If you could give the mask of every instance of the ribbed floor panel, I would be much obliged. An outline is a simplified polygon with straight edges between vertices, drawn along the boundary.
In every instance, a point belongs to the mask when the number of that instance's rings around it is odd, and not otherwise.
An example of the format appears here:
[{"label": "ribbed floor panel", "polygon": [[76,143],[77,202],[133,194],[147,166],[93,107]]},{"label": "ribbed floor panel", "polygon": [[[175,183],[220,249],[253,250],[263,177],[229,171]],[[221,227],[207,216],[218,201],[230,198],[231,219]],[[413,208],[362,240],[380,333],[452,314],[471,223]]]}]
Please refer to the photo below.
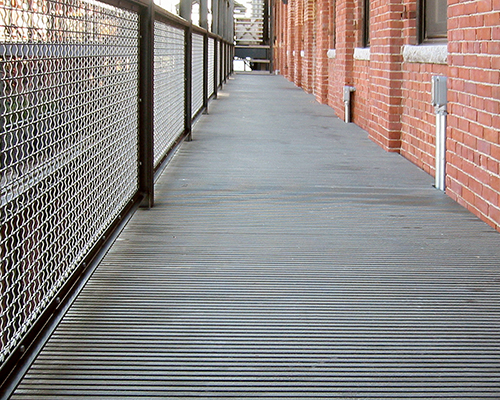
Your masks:
[{"label": "ribbed floor panel", "polygon": [[239,399],[246,398],[415,399],[500,399],[500,235],[432,187],[433,179],[398,155],[387,153],[368,140],[364,131],[335,119],[333,112],[280,77],[237,75],[196,127],[193,142],[184,143],[158,183],[155,209],[139,211],[107,255],[14,394],[13,399],[165,399],[184,398]]}]

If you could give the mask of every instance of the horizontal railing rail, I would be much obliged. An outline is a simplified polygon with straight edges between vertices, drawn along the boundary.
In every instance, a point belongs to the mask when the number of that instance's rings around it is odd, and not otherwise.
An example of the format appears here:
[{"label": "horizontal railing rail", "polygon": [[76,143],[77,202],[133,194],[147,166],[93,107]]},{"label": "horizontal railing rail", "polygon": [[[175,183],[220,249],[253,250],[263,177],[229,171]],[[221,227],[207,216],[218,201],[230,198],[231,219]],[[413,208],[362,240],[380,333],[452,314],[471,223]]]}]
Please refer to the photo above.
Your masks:
[{"label": "horizontal railing rail", "polygon": [[1,296],[0,307],[0,376],[7,378],[2,381],[2,394],[6,393],[18,373],[33,355],[37,340],[63,309],[62,305],[74,294],[80,278],[96,265],[101,250],[139,204],[149,207],[154,205],[154,180],[182,140],[191,138],[193,121],[203,112],[231,71],[233,44],[223,38],[163,10],[150,1],[46,0],[19,0],[0,4],[0,219]]}]

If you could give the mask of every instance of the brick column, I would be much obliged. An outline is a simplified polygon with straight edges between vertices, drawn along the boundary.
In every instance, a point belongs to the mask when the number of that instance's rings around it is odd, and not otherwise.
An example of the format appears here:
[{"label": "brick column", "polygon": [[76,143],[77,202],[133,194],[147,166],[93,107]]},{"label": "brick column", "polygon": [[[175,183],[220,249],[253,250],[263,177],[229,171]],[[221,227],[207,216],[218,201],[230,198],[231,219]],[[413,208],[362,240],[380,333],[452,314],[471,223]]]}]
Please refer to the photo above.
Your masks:
[{"label": "brick column", "polygon": [[302,61],[301,52],[303,49],[303,34],[304,0],[294,0],[295,8],[295,13],[294,26],[292,27],[294,34],[294,44],[293,49],[294,55],[293,59],[294,63],[294,78],[293,80],[296,85],[300,87],[302,84]]},{"label": "brick column", "polygon": [[495,228],[500,232],[500,50],[500,5],[497,1],[465,2],[454,1],[449,5],[448,14],[448,113],[446,183],[446,193],[452,198]]},{"label": "brick column", "polygon": [[305,91],[309,93],[313,93],[313,65],[314,47],[313,49],[315,30],[315,0],[304,0],[305,4],[304,15],[304,25],[303,29],[304,45],[303,44],[304,57],[302,57],[303,73],[302,85]]},{"label": "brick column", "polygon": [[344,118],[343,89],[343,85],[353,85],[353,56],[355,45],[356,26],[355,23],[355,2],[352,0],[346,0],[342,1],[337,1],[336,18],[337,27],[336,48],[336,58],[333,64],[333,79],[329,93],[328,104],[334,108],[339,117]]},{"label": "brick column", "polygon": [[321,103],[326,103],[328,95],[328,86],[329,82],[328,77],[328,60],[327,53],[331,46],[331,28],[334,22],[330,20],[330,0],[318,0],[316,7],[316,14],[317,18],[316,29],[316,60],[315,83],[314,81],[316,99]]},{"label": "brick column", "polygon": [[295,58],[294,53],[296,38],[296,3],[302,0],[289,0],[287,6],[288,10],[287,27],[288,25],[287,34],[287,70],[285,75],[290,81],[294,81],[295,71]]},{"label": "brick column", "polygon": [[273,2],[273,15],[274,17],[272,21],[275,38],[271,38],[273,41],[273,66],[275,70],[283,71],[284,66],[285,62],[283,56],[284,38],[285,30],[284,32],[283,20],[286,16],[284,6],[281,1]]},{"label": "brick column", "polygon": [[370,123],[370,138],[387,150],[398,152],[401,146],[402,83],[403,77],[402,67],[403,25],[403,19],[404,7],[401,0],[386,0],[382,2],[372,2],[371,15],[377,17],[371,19],[370,62],[370,76],[371,80],[370,93],[371,100],[370,107],[370,113],[372,117]]}]

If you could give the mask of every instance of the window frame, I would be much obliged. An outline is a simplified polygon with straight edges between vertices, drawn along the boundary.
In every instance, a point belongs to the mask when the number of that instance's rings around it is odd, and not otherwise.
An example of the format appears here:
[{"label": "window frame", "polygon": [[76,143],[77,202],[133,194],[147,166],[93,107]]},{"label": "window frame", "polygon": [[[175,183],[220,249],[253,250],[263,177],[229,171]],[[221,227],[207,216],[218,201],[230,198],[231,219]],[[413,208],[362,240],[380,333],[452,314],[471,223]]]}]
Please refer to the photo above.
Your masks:
[{"label": "window frame", "polygon": [[371,0],[362,0],[362,20],[361,43],[363,48],[367,48],[370,47],[370,6]]},{"label": "window frame", "polygon": [[[417,43],[419,44],[431,42],[447,42],[447,31],[443,36],[438,36],[428,37],[427,31],[427,23],[426,19],[427,7],[427,0],[417,0]],[[447,22],[448,17],[446,17]]]},{"label": "window frame", "polygon": [[330,5],[331,9],[329,10],[330,26],[330,44],[332,49],[336,49],[336,23],[337,25],[336,18],[336,5],[337,1],[336,0],[332,0],[332,4]]}]

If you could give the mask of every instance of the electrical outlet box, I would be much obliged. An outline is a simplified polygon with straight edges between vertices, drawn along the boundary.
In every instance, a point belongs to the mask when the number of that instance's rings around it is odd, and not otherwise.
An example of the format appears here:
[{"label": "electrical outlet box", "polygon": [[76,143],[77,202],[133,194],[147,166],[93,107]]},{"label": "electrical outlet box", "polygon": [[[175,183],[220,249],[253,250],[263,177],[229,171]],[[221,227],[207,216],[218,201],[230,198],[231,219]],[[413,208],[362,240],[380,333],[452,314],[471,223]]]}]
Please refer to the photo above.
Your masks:
[{"label": "electrical outlet box", "polygon": [[432,95],[432,106],[439,107],[447,105],[447,77],[443,76],[433,76],[432,79],[431,91]]}]

